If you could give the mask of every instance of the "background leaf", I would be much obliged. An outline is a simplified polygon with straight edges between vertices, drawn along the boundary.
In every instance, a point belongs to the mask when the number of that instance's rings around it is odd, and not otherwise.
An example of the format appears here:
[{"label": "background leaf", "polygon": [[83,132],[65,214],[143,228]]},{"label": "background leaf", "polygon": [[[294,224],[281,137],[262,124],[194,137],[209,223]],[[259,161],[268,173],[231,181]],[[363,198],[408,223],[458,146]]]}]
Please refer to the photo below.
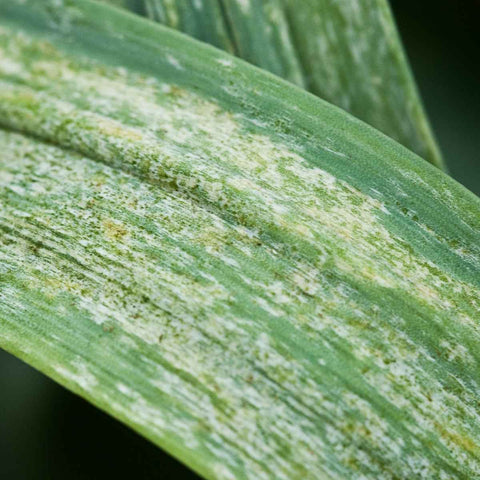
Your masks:
[{"label": "background leaf", "polygon": [[223,49],[288,80],[337,105],[370,124],[437,166],[442,166],[443,162],[429,125],[404,54],[388,4],[386,0],[353,1],[349,0],[221,0],[196,1],[155,0],[112,0],[143,15]]}]

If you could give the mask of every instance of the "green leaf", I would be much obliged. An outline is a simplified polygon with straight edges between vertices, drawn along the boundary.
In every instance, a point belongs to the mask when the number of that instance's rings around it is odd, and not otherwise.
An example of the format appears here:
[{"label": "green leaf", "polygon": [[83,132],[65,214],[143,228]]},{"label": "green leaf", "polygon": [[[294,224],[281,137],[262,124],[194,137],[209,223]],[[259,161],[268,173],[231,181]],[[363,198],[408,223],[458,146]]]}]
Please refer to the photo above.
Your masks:
[{"label": "green leaf", "polygon": [[267,73],[183,35],[112,8],[83,0],[63,4],[31,0],[0,1],[0,345],[149,438],[209,479],[474,478],[480,474],[479,370],[480,364],[480,200],[450,178],[387,137],[335,107]]},{"label": "green leaf", "polygon": [[122,6],[230,52],[299,86],[344,109],[378,129],[437,166],[443,168],[443,161],[432,133],[397,33],[387,0],[241,0],[103,0]]}]

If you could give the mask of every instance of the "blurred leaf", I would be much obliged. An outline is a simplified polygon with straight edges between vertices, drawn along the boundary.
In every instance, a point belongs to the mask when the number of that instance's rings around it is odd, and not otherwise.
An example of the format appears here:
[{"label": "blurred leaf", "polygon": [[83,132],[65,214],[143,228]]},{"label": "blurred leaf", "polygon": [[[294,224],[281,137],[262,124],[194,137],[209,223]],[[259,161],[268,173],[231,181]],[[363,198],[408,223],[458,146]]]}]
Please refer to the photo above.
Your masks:
[{"label": "blurred leaf", "polygon": [[480,200],[460,185],[395,142],[342,111],[265,72],[171,30],[91,1],[55,2],[12,0],[0,3],[0,205],[0,345],[149,438],[207,478],[301,479],[335,478],[475,478],[480,471],[480,409],[478,405],[480,272]]},{"label": "blurred leaf", "polygon": [[297,85],[344,109],[378,129],[437,166],[443,167],[441,155],[434,139],[403,50],[387,0],[234,0],[103,0],[144,14],[154,20],[232,53]]}]

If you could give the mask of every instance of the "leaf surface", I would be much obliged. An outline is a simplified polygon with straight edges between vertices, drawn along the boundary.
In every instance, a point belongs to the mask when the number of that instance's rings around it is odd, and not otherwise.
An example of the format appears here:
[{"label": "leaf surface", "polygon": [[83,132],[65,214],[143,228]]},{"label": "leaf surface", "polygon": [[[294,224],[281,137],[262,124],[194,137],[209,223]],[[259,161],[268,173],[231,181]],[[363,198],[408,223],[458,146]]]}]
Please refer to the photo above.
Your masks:
[{"label": "leaf surface", "polygon": [[478,405],[480,272],[480,200],[450,178],[387,137],[335,107],[263,71],[173,31],[94,2],[80,0],[60,6],[32,0],[0,1],[0,345],[143,434],[204,476],[211,479],[426,478],[473,478],[480,474],[480,409]]}]

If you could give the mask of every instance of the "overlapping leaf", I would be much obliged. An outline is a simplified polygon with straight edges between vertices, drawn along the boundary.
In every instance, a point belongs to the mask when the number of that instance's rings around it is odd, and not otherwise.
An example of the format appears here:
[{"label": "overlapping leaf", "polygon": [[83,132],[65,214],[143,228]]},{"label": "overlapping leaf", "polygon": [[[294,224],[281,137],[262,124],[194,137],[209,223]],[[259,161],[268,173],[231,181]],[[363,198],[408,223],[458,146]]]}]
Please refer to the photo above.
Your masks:
[{"label": "overlapping leaf", "polygon": [[441,167],[443,162],[430,128],[398,37],[393,19],[386,0],[212,0],[103,0],[122,6],[223,49],[288,80],[337,105],[370,124],[437,166]]}]

